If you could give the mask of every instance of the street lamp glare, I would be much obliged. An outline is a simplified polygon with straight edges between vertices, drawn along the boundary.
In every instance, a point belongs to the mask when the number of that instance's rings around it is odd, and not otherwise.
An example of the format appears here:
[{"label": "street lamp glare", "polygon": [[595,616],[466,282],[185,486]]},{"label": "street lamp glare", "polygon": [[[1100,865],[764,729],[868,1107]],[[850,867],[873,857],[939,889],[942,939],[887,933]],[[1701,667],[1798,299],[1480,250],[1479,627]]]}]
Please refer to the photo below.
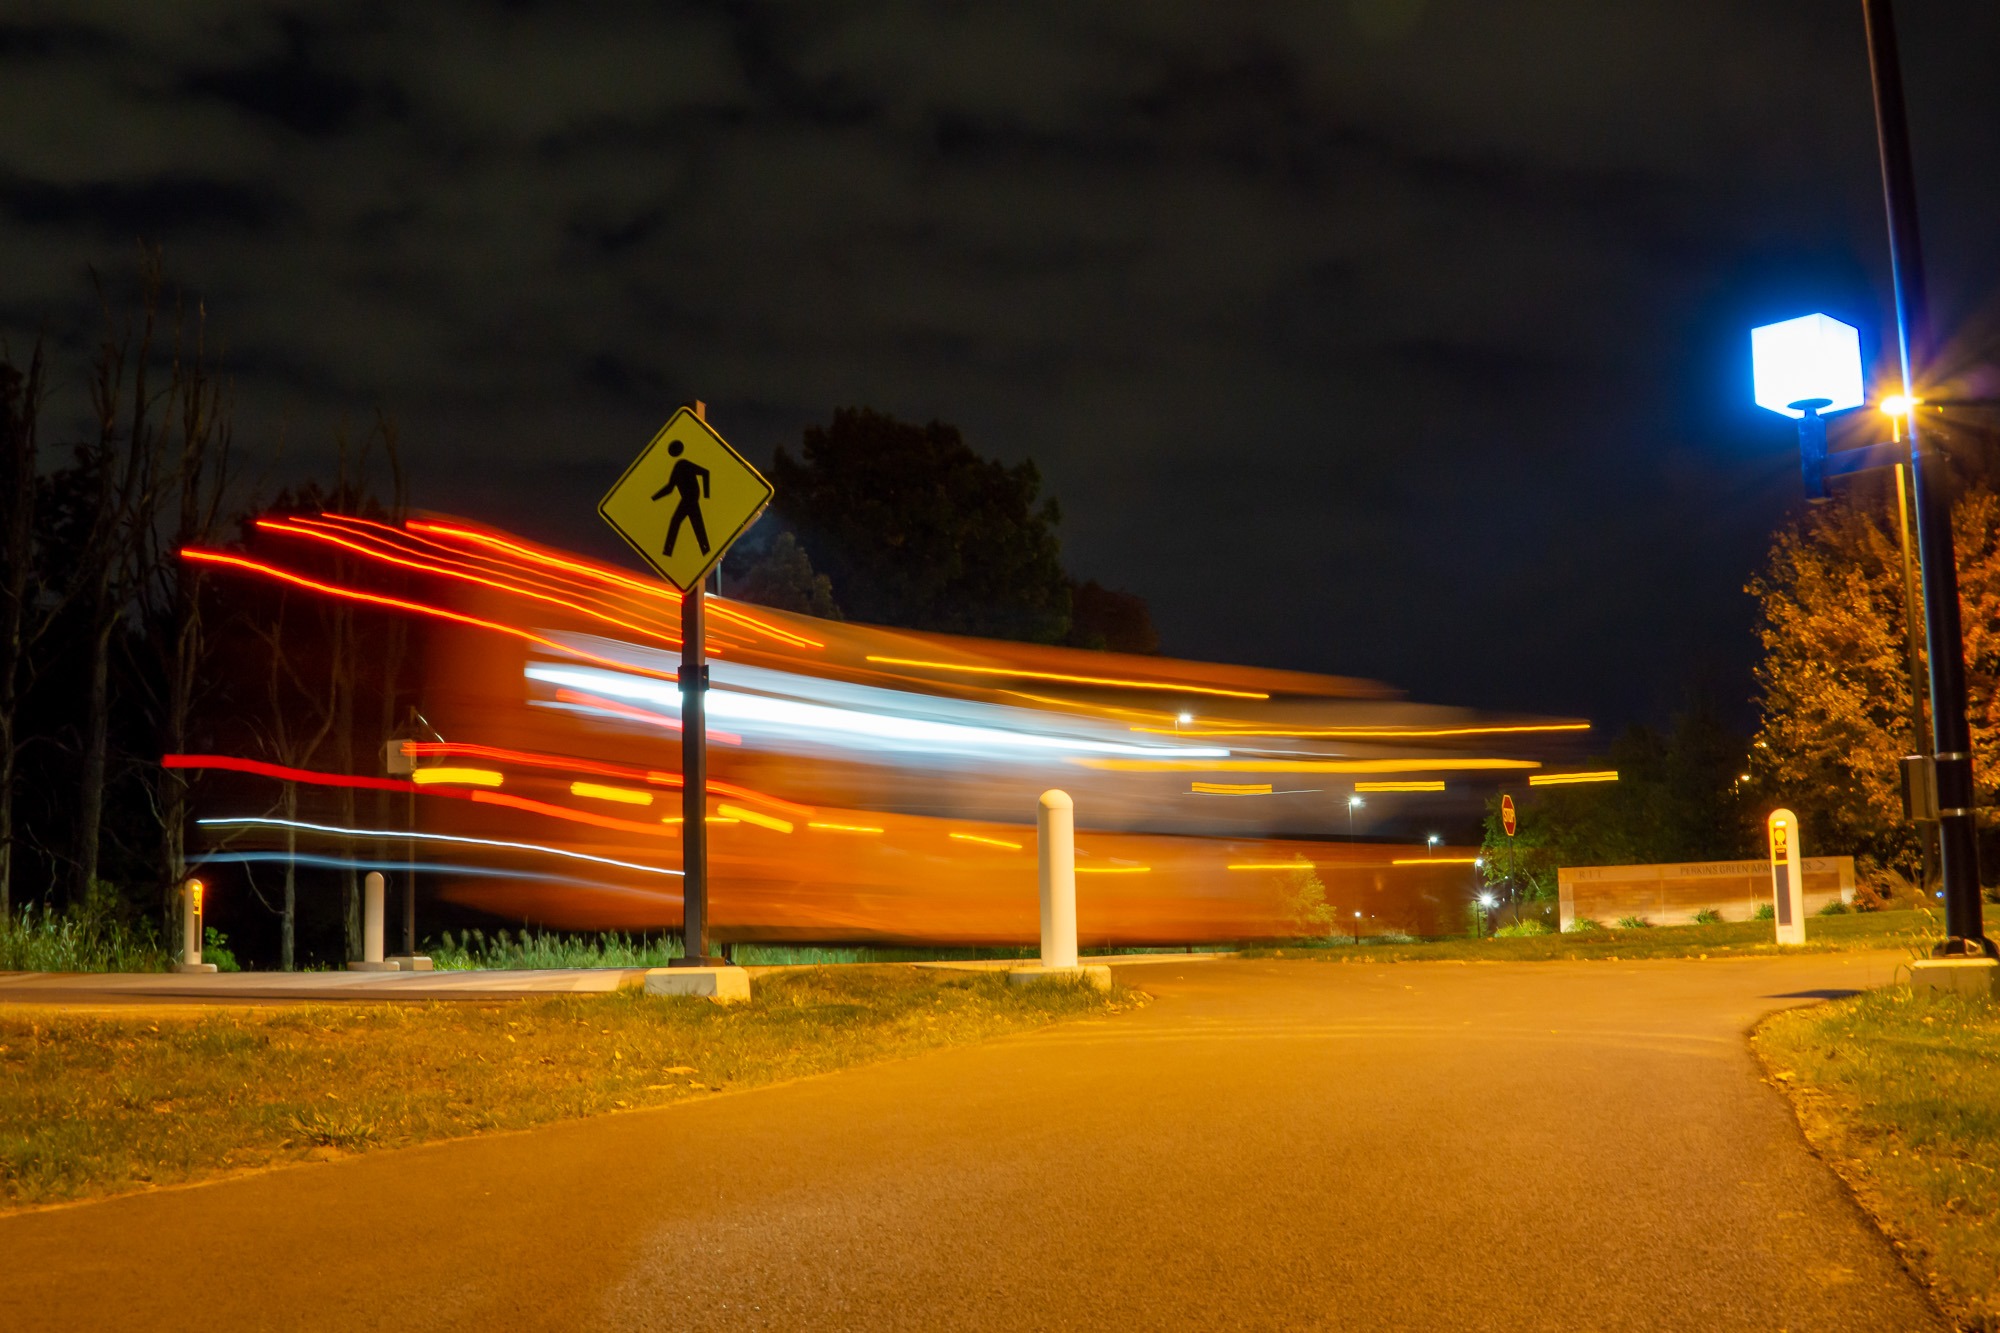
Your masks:
[{"label": "street lamp glare", "polygon": [[1349,798],[1348,803],[1350,807],[1359,807],[1364,805],[1363,798],[1358,795],[1354,795]]},{"label": "street lamp glare", "polygon": [[1923,400],[1899,394],[1886,397],[1879,403],[1879,410],[1886,415],[1901,418],[1909,416],[1914,407]]},{"label": "street lamp glare", "polygon": [[1491,894],[1481,894],[1478,900],[1481,905],[1490,909],[1494,904],[1495,900]]},{"label": "street lamp glare", "polygon": [[1816,403],[1822,416],[1862,405],[1865,401],[1858,329],[1824,314],[1818,313],[1752,329],[1754,399],[1759,406],[1795,419],[1805,417],[1805,408],[1797,404]]}]

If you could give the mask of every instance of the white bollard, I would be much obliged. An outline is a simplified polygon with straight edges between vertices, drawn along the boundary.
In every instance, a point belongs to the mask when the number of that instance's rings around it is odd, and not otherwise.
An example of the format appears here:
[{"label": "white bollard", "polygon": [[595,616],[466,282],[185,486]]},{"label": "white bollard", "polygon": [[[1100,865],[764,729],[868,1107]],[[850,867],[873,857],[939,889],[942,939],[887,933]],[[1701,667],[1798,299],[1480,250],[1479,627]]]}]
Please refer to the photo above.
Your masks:
[{"label": "white bollard", "polygon": [[1038,872],[1041,906],[1041,965],[1049,969],[1075,969],[1078,965],[1077,940],[1073,801],[1065,791],[1052,789],[1043,793],[1038,802]]},{"label": "white bollard", "polygon": [[368,872],[364,882],[363,927],[363,947],[364,961],[378,964],[384,960],[384,915],[385,879],[381,872]]},{"label": "white bollard", "polygon": [[1802,872],[1802,839],[1797,816],[1787,808],[1772,811],[1767,820],[1772,873],[1775,935],[1777,944],[1805,944],[1805,933]]}]

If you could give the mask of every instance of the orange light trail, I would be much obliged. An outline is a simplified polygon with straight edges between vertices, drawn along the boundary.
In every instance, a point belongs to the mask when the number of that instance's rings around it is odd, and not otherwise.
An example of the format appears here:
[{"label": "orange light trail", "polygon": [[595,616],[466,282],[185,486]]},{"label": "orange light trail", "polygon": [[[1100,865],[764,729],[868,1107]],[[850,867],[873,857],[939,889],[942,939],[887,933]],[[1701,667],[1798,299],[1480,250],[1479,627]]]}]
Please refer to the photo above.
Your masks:
[{"label": "orange light trail", "polygon": [[1275,863],[1230,863],[1226,868],[1232,871],[1251,871],[1312,869],[1316,867],[1312,861],[1300,860],[1291,862]]},{"label": "orange light trail", "polygon": [[512,595],[544,602],[645,637],[679,647],[682,639],[656,628],[635,623],[557,596],[465,570],[454,570],[437,563],[399,556],[365,546],[358,542],[301,523],[259,518],[257,528],[340,546],[366,558],[432,575],[474,583]]},{"label": "orange light trail", "polygon": [[630,805],[651,806],[655,796],[650,792],[611,786],[579,780],[571,783],[569,791],[572,795]]},{"label": "orange light trail", "polygon": [[885,830],[879,827],[846,825],[825,822],[809,822],[807,828],[815,830],[862,834],[882,834]]},{"label": "orange light trail", "polygon": [[437,767],[416,770],[411,775],[412,781],[421,787],[442,784],[468,785],[484,787],[497,787],[503,785],[504,775],[498,771],[458,767]]},{"label": "orange light trail", "polygon": [[1099,867],[1080,866],[1075,866],[1075,873],[1082,874],[1124,874],[1151,873],[1152,867],[1146,866]]},{"label": "orange light trail", "polygon": [[1470,857],[1455,858],[1447,857],[1425,857],[1421,858],[1398,858],[1391,861],[1392,865],[1400,866],[1407,865],[1456,865],[1460,864],[1467,865],[1477,864],[1480,858]]},{"label": "orange light trail", "polygon": [[794,831],[794,823],[725,803],[719,803],[717,807],[718,815],[735,819],[774,831],[788,834]]},{"label": "orange light trail", "polygon": [[182,548],[179,553],[183,559],[238,568],[272,579],[326,595],[459,623],[511,636],[569,656],[619,670],[666,680],[678,679],[674,674],[649,670],[570,646],[524,629],[449,610],[376,593],[338,587],[247,558],[196,548]]},{"label": "orange light trail", "polygon": [[1567,723],[1503,725],[1424,729],[1331,727],[1290,729],[1262,728],[1251,725],[1191,725],[1179,728],[1161,727],[1132,727],[1133,731],[1154,734],[1211,737],[1231,737],[1382,739],[1437,738],[1457,736],[1541,732],[1565,732],[1590,730],[1590,722]]},{"label": "orange light trail", "polygon": [[1538,761],[1479,758],[1453,760],[1433,759],[1405,759],[1305,761],[1285,760],[1146,760],[1103,758],[1075,758],[1067,762],[1097,769],[1128,772],[1224,771],[1269,773],[1386,773],[1424,771],[1523,769],[1540,767]]},{"label": "orange light trail", "polygon": [[1356,793],[1431,792],[1441,792],[1445,790],[1445,783],[1441,780],[1414,780],[1406,781],[1355,782]]},{"label": "orange light trail", "polygon": [[1268,693],[1124,678],[1094,677],[1007,667],[992,667],[924,660],[868,655],[866,661],[888,665],[1052,681],[1252,699],[1269,699]]},{"label": "orange light trail", "polygon": [[[678,789],[685,785],[680,774],[606,762],[543,754],[469,743],[427,742],[405,741],[406,752],[414,757],[453,756],[488,759],[497,762],[583,773],[649,783]],[[706,785],[707,791],[755,801],[794,813],[801,819],[811,818],[814,809],[735,784],[710,778]],[[390,783],[396,789],[402,789],[409,784]]]},{"label": "orange light trail", "polygon": [[655,837],[676,836],[679,830],[668,832],[658,824],[622,819],[506,794],[479,790],[471,793],[471,799],[476,803],[506,806],[520,810],[616,831],[640,833]]},{"label": "orange light trail", "polygon": [[1619,773],[1615,771],[1539,774],[1531,775],[1529,781],[1531,786],[1571,785],[1584,783],[1615,782],[1619,780]]},{"label": "orange light trail", "polygon": [[[548,566],[574,571],[603,582],[626,588],[643,596],[659,599],[678,607],[681,599],[678,593],[605,567],[567,559],[489,534],[450,525],[410,519],[407,526],[413,531],[432,532],[505,551],[514,556]],[[732,606],[716,604],[722,599],[710,598],[709,614],[749,625],[773,637],[796,646],[820,649],[823,643],[763,621]]]},{"label": "orange light trail", "polygon": [[1268,783],[1258,784],[1228,784],[1197,782],[1191,782],[1191,792],[1201,794],[1246,795],[1268,795],[1273,793],[1273,785]]},{"label": "orange light trail", "polygon": [[1023,845],[994,838],[957,832],[953,832],[949,835],[951,839],[990,845],[1012,850],[1021,850]]}]

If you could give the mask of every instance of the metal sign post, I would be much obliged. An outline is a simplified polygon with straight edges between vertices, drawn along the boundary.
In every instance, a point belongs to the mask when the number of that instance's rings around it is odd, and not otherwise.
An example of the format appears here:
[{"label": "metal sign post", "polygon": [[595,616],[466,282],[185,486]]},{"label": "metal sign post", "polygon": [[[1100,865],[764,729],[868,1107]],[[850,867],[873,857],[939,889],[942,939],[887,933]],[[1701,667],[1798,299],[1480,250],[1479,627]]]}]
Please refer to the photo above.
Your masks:
[{"label": "metal sign post", "polygon": [[726,961],[708,954],[709,913],[707,892],[705,698],[709,675],[705,657],[705,581],[729,547],[752,524],[773,496],[771,485],[706,423],[704,406],[698,402],[675,413],[598,505],[601,516],[664,578],[681,591],[682,656],[679,677],[682,728],[684,957],[671,961],[674,966],[713,967]]}]

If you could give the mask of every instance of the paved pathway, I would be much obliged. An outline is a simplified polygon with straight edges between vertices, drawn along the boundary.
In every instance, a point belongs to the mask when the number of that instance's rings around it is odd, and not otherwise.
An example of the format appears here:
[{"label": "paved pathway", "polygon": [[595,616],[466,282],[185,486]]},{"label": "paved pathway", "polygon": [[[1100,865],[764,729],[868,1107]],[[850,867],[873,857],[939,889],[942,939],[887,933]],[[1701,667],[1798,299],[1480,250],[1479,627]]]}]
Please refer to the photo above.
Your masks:
[{"label": "paved pathway", "polygon": [[1894,955],[1838,954],[1703,962],[1397,966],[1232,960],[1195,967],[1171,959],[1122,973],[1159,998],[1145,1011],[816,1079],[533,1131],[355,1158],[212,1185],[0,1218],[0,1328],[790,1329],[1933,1330],[1942,1327],[1883,1242],[1804,1143],[1781,1097],[1762,1081],[1743,1034],[1768,1009],[1888,981]]}]

